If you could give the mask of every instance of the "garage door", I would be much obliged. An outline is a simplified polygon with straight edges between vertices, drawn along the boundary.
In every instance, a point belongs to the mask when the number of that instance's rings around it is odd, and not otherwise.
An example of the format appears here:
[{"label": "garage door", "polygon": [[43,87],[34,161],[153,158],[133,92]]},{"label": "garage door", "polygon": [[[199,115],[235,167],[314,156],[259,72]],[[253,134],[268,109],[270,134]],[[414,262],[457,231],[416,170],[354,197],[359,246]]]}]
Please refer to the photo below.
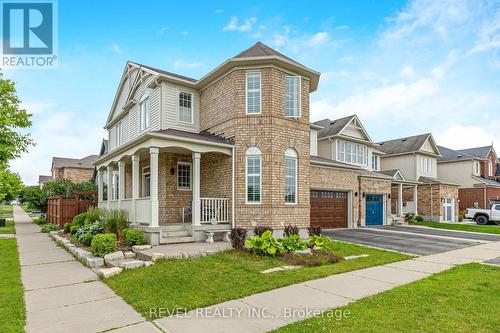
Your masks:
[{"label": "garage door", "polygon": [[323,228],[348,228],[348,197],[347,192],[331,191],[322,191],[312,190],[310,198],[311,204],[310,222],[311,226],[315,226]]}]

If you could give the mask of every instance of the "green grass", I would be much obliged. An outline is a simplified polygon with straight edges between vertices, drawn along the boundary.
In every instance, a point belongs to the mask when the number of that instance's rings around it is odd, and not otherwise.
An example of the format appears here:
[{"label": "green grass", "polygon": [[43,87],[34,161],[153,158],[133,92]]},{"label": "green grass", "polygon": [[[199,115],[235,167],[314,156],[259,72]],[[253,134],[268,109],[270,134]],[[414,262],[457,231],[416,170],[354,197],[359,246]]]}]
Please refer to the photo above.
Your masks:
[{"label": "green grass", "polygon": [[0,214],[13,214],[13,209],[12,205],[6,205],[0,204]]},{"label": "green grass", "polygon": [[15,239],[0,239],[0,313],[2,317],[0,321],[0,332],[5,333],[15,333],[24,332],[23,328],[26,316],[23,294],[23,288],[20,275],[20,267],[17,249],[17,244]]},{"label": "green grass", "polygon": [[31,209],[27,207],[29,206],[27,204],[23,204],[19,206],[27,213],[29,213],[33,211],[35,209]]},{"label": "green grass", "polygon": [[490,225],[481,226],[481,225],[464,224],[452,223],[446,223],[430,221],[426,221],[419,223],[410,223],[416,225],[420,225],[429,227],[434,228],[446,229],[451,230],[459,230],[464,231],[475,232],[495,234],[500,234],[500,226]]},{"label": "green grass", "polygon": [[355,332],[450,332],[455,333],[464,332],[497,332],[500,325],[500,317],[498,311],[500,304],[500,268],[478,264],[468,264],[434,275],[422,280],[384,292],[374,296],[365,298],[347,306],[336,309],[337,314],[348,310],[349,316],[339,320],[331,316],[324,315],[286,326],[272,332],[277,333],[292,333]]},{"label": "green grass", "polygon": [[126,271],[116,276],[104,280],[112,289],[146,317],[150,319],[150,308],[179,309],[191,309],[203,307],[304,281],[391,262],[407,259],[406,255],[340,242],[332,242],[332,251],[339,256],[369,254],[368,257],[321,266],[304,268],[267,274],[260,273],[261,271],[285,264],[277,258],[261,257],[234,251],[228,251],[204,257],[180,260],[170,259],[146,268]]},{"label": "green grass", "polygon": [[9,218],[6,222],[6,226],[4,227],[0,227],[0,234],[14,234],[15,232],[15,228],[14,221],[10,219],[13,213],[13,209],[12,205],[0,205],[0,218],[2,218],[4,213],[5,214],[10,214]]}]

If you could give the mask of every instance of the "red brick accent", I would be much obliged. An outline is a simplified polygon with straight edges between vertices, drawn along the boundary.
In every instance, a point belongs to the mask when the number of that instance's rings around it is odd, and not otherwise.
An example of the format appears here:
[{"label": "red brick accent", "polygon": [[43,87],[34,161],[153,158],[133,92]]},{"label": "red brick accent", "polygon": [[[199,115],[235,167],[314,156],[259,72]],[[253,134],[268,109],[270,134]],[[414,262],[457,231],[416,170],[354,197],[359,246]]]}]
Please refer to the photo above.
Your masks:
[{"label": "red brick accent", "polygon": [[[491,187],[479,188],[460,188],[459,191],[460,206],[460,210],[465,210],[468,208],[473,208],[475,203],[478,203],[479,208],[489,209],[492,200],[500,200],[500,187]],[[486,197],[486,202],[484,201]]]}]

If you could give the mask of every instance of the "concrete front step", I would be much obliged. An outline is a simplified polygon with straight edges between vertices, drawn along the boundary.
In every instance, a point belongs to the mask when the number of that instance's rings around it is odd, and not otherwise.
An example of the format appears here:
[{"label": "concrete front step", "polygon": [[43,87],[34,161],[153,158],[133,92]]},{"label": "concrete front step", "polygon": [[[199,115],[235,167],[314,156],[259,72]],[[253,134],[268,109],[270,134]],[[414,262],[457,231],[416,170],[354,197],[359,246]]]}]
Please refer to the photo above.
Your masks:
[{"label": "concrete front step", "polygon": [[185,237],[189,236],[189,231],[185,230],[182,230],[178,231],[164,231],[162,232],[162,236],[163,238],[176,237]]},{"label": "concrete front step", "polygon": [[164,237],[160,240],[160,244],[168,244],[183,243],[187,243],[194,242],[193,237],[189,236],[185,236],[181,237]]},{"label": "concrete front step", "polygon": [[189,231],[191,226],[190,224],[184,224],[180,223],[178,224],[164,225],[160,226],[163,232],[186,231]]}]

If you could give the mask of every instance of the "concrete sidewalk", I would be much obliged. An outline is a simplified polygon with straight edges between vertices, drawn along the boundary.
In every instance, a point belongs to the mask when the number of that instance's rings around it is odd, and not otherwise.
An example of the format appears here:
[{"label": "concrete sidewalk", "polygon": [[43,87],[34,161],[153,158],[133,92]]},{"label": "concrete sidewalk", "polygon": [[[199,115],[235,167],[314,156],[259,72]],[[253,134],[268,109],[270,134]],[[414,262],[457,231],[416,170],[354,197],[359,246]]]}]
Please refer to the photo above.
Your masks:
[{"label": "concrete sidewalk", "polygon": [[21,276],[25,291],[25,299],[27,315],[26,332],[47,333],[67,332],[92,333],[107,331],[118,333],[134,332],[155,333],[162,332],[155,325],[147,321],[127,303],[113,292],[108,286],[101,282],[93,271],[85,267],[72,256],[53,242],[47,234],[40,233],[40,229],[19,206],[14,206],[14,218],[17,231],[16,235],[21,266]]},{"label": "concrete sidewalk", "polygon": [[265,332],[301,320],[306,319],[325,310],[342,306],[368,296],[373,295],[427,277],[432,274],[446,270],[456,265],[489,260],[500,256],[500,242],[492,242],[475,246],[388,264],[330,276],[322,279],[313,280],[226,302],[202,309],[197,309],[182,315],[162,318],[154,321],[159,327],[171,333],[198,332],[210,333],[215,332],[236,332],[240,333],[251,332]]}]

